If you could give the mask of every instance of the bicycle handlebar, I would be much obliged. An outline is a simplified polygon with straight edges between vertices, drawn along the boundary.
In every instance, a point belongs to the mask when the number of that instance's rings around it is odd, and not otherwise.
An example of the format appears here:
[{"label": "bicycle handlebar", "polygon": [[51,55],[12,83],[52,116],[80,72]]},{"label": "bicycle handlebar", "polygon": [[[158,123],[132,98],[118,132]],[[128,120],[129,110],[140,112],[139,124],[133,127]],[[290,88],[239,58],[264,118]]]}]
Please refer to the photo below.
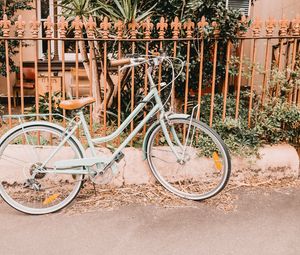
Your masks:
[{"label": "bicycle handlebar", "polygon": [[117,60],[110,60],[110,65],[111,67],[115,67],[122,66],[121,70],[122,69],[129,67],[133,67],[144,63],[148,63],[149,65],[152,60],[154,64],[157,65],[166,57],[165,55],[157,56],[156,56],[152,59],[148,59],[144,57],[146,56],[141,56],[137,54],[133,54],[131,55],[127,55],[127,58],[125,58]]}]

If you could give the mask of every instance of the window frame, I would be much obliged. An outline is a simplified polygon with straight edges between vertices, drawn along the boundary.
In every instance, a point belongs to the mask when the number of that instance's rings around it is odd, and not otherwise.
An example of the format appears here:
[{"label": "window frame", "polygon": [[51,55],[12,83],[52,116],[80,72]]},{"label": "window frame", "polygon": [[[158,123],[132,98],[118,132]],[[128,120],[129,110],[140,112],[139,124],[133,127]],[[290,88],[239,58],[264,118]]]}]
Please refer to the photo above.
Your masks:
[{"label": "window frame", "polygon": [[[36,11],[37,9],[37,15],[38,19],[41,23],[47,20],[47,18],[42,18],[41,13],[41,1],[37,1],[37,6]],[[43,59],[44,55],[43,50],[43,40],[39,40],[38,43],[38,57],[39,59]],[[64,54],[66,62],[67,61],[75,61],[76,55],[75,53],[66,53]],[[48,0],[49,4],[49,13],[50,17],[54,17],[54,1],[52,0]],[[62,58],[62,41],[60,40],[58,40],[58,52],[59,60],[63,59]],[[54,54],[54,40],[51,40],[51,55]],[[57,14],[61,14],[61,6],[58,6]],[[39,37],[42,38],[42,28],[39,32]],[[57,0],[58,5],[61,1],[62,0]]]}]

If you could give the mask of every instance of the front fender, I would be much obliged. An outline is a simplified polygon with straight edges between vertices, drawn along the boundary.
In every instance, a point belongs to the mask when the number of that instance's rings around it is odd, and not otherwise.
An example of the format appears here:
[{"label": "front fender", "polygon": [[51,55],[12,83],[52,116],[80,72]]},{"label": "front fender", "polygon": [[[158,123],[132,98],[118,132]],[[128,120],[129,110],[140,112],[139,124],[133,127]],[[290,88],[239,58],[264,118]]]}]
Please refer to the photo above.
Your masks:
[{"label": "front fender", "polygon": [[[147,147],[148,141],[152,132],[153,132],[156,127],[160,125],[160,121],[158,120],[157,120],[149,127],[146,133],[144,138],[142,147],[143,157],[144,161],[147,157]],[[191,116],[187,114],[180,114],[174,113],[168,116],[168,118],[169,120],[183,118],[183,119],[187,119]]]}]

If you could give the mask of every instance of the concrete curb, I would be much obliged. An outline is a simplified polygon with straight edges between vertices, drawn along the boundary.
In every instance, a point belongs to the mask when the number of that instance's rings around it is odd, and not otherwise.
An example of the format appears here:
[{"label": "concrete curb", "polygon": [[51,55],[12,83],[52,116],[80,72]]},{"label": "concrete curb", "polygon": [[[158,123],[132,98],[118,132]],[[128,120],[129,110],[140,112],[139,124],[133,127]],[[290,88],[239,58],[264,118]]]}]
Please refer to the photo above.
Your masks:
[{"label": "concrete curb", "polygon": [[279,179],[287,177],[299,177],[299,158],[298,154],[296,150],[293,146],[286,144],[281,144],[272,146],[267,145],[259,149],[258,156],[254,156],[247,158],[233,157],[232,162],[232,172],[231,179],[234,183],[238,182],[242,182],[246,180],[246,179],[255,178],[259,180],[267,180],[271,178],[275,179]]},{"label": "concrete curb", "polygon": [[[295,148],[287,144],[279,144],[281,145],[266,146],[258,150],[258,157],[255,156],[247,158],[238,157],[236,156],[232,157],[232,173],[230,178],[232,183],[241,183],[248,179],[253,178],[260,180],[266,180],[272,178],[279,179],[287,177],[299,177],[299,157]],[[148,165],[147,160],[143,160],[143,154],[141,149],[131,148],[125,148],[123,152],[125,156],[123,160],[118,165],[119,173],[114,178],[111,185],[119,186],[133,184],[142,184],[153,183],[155,180]],[[102,148],[98,151],[102,154],[110,154],[110,150]]]},{"label": "concrete curb", "polygon": [[[278,179],[286,177],[299,177],[299,157],[295,148],[287,144],[281,144],[274,146],[266,146],[258,151],[259,157],[254,156],[248,158],[232,157],[232,173],[230,179],[231,183],[240,183],[252,178],[259,180]],[[123,152],[125,156],[123,160],[117,165],[119,171],[113,178],[111,184],[114,186],[120,186],[125,185],[154,183],[155,179],[148,165],[147,160],[143,160],[143,154],[141,149],[131,148],[125,148]],[[190,169],[187,174],[192,177],[196,176],[202,178],[207,178],[205,174],[205,170],[208,169],[207,160],[203,159],[198,159],[200,160],[191,162]],[[7,161],[7,164],[2,164],[0,167],[0,171],[6,174],[5,179],[15,181],[24,181],[22,180],[17,180],[15,176],[23,177],[16,172],[23,169],[18,169],[13,165]],[[14,145],[9,149],[21,159],[26,157],[28,155],[24,151],[23,145]],[[99,156],[106,156],[111,155],[111,152],[106,148],[97,148]],[[176,164],[169,164],[168,169],[164,168],[165,172],[171,176],[175,181],[175,176],[173,176],[173,170]],[[58,160],[64,160],[71,151],[65,148],[64,152],[60,154]],[[162,148],[161,152],[164,159],[168,160],[167,156]],[[87,156],[91,155],[87,149]],[[176,179],[181,177],[176,175]]]}]

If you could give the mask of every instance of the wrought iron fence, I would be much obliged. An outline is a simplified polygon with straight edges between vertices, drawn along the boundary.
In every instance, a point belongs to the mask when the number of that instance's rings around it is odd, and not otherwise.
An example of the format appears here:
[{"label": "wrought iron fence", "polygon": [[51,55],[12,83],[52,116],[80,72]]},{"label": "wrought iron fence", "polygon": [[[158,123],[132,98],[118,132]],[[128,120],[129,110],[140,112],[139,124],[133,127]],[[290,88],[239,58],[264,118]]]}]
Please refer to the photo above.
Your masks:
[{"label": "wrought iron fence", "polygon": [[[92,131],[94,114],[100,115],[105,133],[110,116],[115,116],[117,125],[121,124],[123,112],[132,111],[138,102],[138,94],[146,96],[148,88],[147,76],[142,76],[146,69],[125,71],[109,68],[108,57],[121,58],[126,53],[139,53],[148,56],[162,49],[172,56],[182,58],[186,64],[183,74],[172,92],[171,105],[176,111],[188,112],[191,105],[200,104],[197,118],[203,118],[202,108],[203,98],[210,98],[208,122],[212,127],[216,111],[215,106],[216,94],[222,97],[222,121],[226,118],[228,111],[228,96],[230,92],[235,99],[234,118],[238,119],[241,107],[240,103],[242,90],[247,90],[248,104],[248,125],[251,126],[251,116],[254,104],[254,96],[260,96],[255,102],[263,105],[270,96],[275,97],[284,96],[289,103],[300,107],[300,91],[297,79],[300,74],[299,52],[300,32],[300,19],[287,20],[283,19],[278,22],[272,19],[263,22],[257,19],[252,24],[248,32],[238,31],[234,38],[220,38],[219,25],[215,22],[208,24],[203,16],[199,23],[188,19],[182,24],[178,18],[168,23],[163,17],[154,25],[149,18],[140,24],[134,21],[125,26],[121,20],[111,23],[106,16],[99,25],[91,18],[83,21],[77,16],[70,25],[63,16],[57,24],[53,24],[50,16],[44,23],[45,36],[41,37],[41,21],[33,20],[27,25],[21,15],[13,26],[5,15],[0,24],[2,31],[1,43],[5,51],[6,79],[7,114],[11,114],[17,102],[12,105],[11,99],[15,97],[14,89],[20,92],[20,112],[25,113],[24,89],[28,89],[26,82],[26,70],[29,66],[33,69],[32,89],[36,114],[40,113],[39,96],[48,94],[47,102],[51,122],[55,102],[51,96],[59,90],[62,101],[71,95],[76,98],[86,95],[97,97],[97,105],[90,107],[90,126]],[[12,41],[18,41],[18,57],[19,81],[11,84],[10,47]],[[72,62],[66,61],[66,45],[73,41],[75,55]],[[164,77],[168,77],[166,68],[160,66],[156,74],[158,87]],[[40,41],[42,41],[47,52],[44,62],[39,59]],[[24,63],[24,51],[32,52],[32,63]],[[68,73],[73,74],[74,84],[72,88],[66,78]],[[82,93],[81,76],[86,76],[85,93]],[[55,74],[59,74],[61,81],[58,90],[55,84]],[[54,37],[53,29],[57,28],[58,36]],[[73,37],[67,37],[68,31],[73,31]],[[207,27],[213,28],[211,35],[207,31]],[[249,22],[243,17],[240,24]],[[287,89],[282,87],[284,77]],[[40,81],[43,72],[44,84]],[[25,36],[25,32],[29,32],[30,36]],[[136,123],[131,123],[132,130]],[[11,119],[8,124],[12,125]]]}]

